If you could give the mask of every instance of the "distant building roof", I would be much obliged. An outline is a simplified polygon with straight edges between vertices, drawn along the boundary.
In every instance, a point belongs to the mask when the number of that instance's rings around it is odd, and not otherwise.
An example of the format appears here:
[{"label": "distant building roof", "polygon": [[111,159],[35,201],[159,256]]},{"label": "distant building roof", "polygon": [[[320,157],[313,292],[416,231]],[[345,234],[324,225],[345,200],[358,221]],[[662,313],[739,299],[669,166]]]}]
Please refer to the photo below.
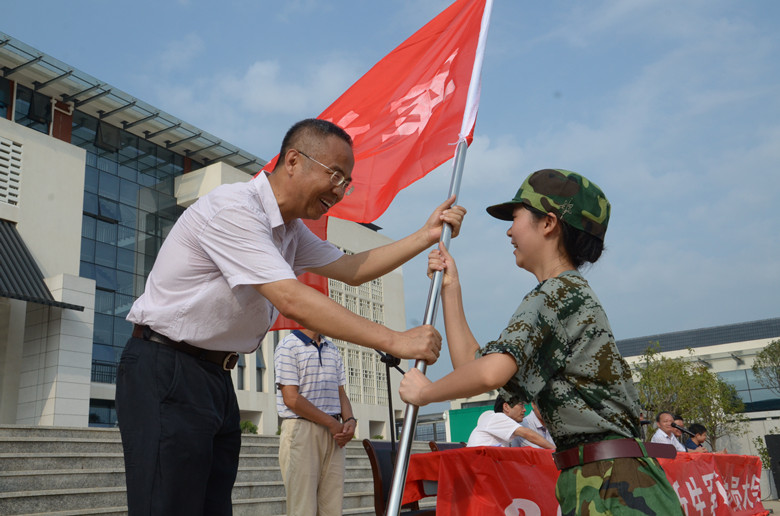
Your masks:
[{"label": "distant building roof", "polygon": [[617,345],[620,352],[624,357],[634,356],[643,354],[652,343],[658,341],[661,351],[670,351],[747,341],[771,338],[780,338],[780,317],[769,319],[704,328],[644,336],[635,338],[618,340]]},{"label": "distant building roof", "polygon": [[13,38],[6,33],[0,32],[0,77],[30,84],[35,91],[69,104],[83,112],[114,125],[167,149],[174,149],[178,153],[206,166],[216,162],[224,162],[246,173],[254,175],[265,165],[266,161],[207,132],[183,121],[120,90]]}]

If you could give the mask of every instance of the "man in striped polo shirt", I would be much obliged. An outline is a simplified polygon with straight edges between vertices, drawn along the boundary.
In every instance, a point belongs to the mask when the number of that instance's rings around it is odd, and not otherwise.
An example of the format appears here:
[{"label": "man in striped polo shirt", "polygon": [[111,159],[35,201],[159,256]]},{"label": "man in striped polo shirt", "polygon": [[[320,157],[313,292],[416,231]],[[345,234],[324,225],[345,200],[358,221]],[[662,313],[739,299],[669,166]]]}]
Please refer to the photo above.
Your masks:
[{"label": "man in striped polo shirt", "polygon": [[344,446],[353,438],[357,423],[345,390],[346,378],[343,362],[339,351],[333,343],[314,331],[305,329],[294,331],[282,340],[275,351],[274,360],[277,389],[277,411],[282,419],[279,458],[287,499],[287,514],[306,516],[315,514],[340,516],[342,512],[345,460]]}]

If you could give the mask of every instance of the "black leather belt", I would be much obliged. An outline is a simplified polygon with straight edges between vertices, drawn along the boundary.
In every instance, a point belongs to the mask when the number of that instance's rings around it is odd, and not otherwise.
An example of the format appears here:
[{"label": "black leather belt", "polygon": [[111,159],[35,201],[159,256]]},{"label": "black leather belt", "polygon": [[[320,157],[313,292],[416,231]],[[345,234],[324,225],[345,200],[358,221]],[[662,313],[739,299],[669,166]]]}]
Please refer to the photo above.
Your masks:
[{"label": "black leather belt", "polygon": [[636,439],[625,438],[621,439],[611,439],[582,445],[552,454],[557,468],[561,470],[571,467],[601,460],[620,458],[653,457],[668,458],[676,458],[677,451],[673,445],[658,443],[639,443]]},{"label": "black leather belt", "polygon": [[[341,422],[341,415],[340,413],[338,414],[329,414],[338,421]],[[281,419],[306,419],[306,418],[298,416],[294,416],[295,417],[283,418]]]},{"label": "black leather belt", "polygon": [[237,352],[228,352],[212,350],[208,350],[194,346],[182,341],[175,341],[153,330],[148,326],[135,324],[132,333],[133,337],[162,344],[195,357],[199,359],[208,361],[221,366],[223,370],[227,371],[231,370],[236,366],[239,356]]}]

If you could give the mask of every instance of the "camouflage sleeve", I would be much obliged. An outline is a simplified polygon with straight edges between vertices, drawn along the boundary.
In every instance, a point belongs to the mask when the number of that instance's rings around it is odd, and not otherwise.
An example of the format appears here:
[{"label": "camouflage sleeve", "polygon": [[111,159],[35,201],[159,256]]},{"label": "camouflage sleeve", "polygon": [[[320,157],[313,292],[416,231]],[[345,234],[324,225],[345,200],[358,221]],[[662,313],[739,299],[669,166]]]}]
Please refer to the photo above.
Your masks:
[{"label": "camouflage sleeve", "polygon": [[518,369],[514,377],[502,388],[500,393],[510,404],[532,401],[554,375],[565,366],[566,350],[562,349],[567,341],[565,330],[553,309],[554,304],[545,292],[537,289],[527,295],[512,317],[508,325],[501,334],[498,340],[490,342],[479,352],[482,356],[492,353],[507,353],[515,359]]}]

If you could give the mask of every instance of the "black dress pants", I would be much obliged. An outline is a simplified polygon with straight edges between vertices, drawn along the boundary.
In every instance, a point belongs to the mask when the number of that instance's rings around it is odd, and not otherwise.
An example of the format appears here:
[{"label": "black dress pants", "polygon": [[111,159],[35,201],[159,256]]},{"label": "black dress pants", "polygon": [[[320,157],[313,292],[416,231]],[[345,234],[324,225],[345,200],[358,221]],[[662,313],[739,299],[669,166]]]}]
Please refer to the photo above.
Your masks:
[{"label": "black dress pants", "polygon": [[241,440],[239,410],[230,374],[216,364],[199,359],[161,344],[132,337],[128,342],[121,358],[117,376],[116,407],[124,453],[129,516],[163,515],[212,516],[232,516],[231,491],[236,478]]}]

